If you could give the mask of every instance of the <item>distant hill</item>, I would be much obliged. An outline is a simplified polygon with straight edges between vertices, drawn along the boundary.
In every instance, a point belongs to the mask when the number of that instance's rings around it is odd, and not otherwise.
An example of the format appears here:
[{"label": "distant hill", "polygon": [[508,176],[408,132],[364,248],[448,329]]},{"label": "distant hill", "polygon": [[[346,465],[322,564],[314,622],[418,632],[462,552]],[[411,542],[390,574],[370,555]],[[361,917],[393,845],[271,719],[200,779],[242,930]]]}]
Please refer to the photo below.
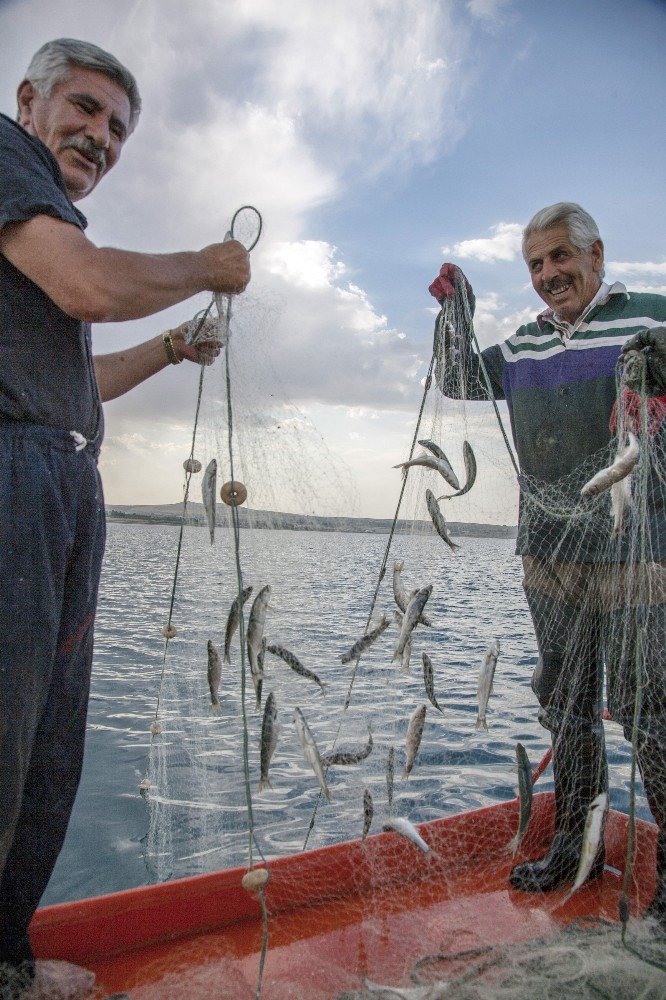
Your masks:
[{"label": "distant hill", "polygon": [[[327,531],[387,534],[391,531],[392,519],[354,518],[305,515],[282,512],[254,510],[243,507],[238,508],[240,526],[258,529],[276,529],[306,531]],[[106,507],[107,520],[128,523],[170,524],[181,525],[182,504],[163,504],[159,505],[138,505],[128,506],[110,505]],[[452,536],[466,536],[512,538],[516,537],[517,526],[458,522],[447,522]],[[401,534],[408,533],[431,534],[435,532],[431,521],[411,521],[399,520],[396,526],[396,532]],[[195,502],[188,502],[186,524],[205,527],[206,522],[203,504]],[[219,502],[216,508],[216,523],[221,526],[230,524],[231,510]]]}]

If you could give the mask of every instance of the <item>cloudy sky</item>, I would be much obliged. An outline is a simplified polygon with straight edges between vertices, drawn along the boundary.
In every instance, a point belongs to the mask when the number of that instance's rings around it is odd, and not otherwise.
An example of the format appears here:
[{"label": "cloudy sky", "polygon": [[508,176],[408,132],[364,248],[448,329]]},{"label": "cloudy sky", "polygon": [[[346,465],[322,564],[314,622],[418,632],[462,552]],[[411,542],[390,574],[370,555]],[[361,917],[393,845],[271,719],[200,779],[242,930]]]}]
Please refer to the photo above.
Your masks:
[{"label": "cloudy sky", "polygon": [[[464,268],[477,294],[476,331],[483,346],[502,339],[540,308],[519,253],[521,227],[540,207],[561,200],[580,201],[597,220],[606,246],[607,277],[666,293],[664,186],[666,3],[658,0],[424,0],[57,0],[0,0],[0,109],[13,116],[15,91],[34,50],[53,36],[83,37],[112,51],[134,71],[142,91],[144,114],[118,165],[82,207],[94,243],[148,251],[194,249],[223,238],[235,208],[251,202],[264,217],[264,232],[253,257],[253,282],[238,309],[240,329],[232,341],[246,423],[244,447],[294,465],[316,447],[321,492],[347,490],[354,514],[386,517],[393,513],[399,485],[392,467],[408,450],[431,352],[435,303],[427,289],[444,259]],[[195,367],[182,364],[107,407],[107,434],[102,467],[109,504],[175,502],[182,496],[182,458],[188,454],[198,377]],[[95,327],[94,342],[99,353],[140,341],[192,316],[209,301],[203,296],[145,321]],[[511,500],[499,516],[486,496],[487,520],[511,519]],[[292,501],[278,490],[270,501],[288,508]]]}]

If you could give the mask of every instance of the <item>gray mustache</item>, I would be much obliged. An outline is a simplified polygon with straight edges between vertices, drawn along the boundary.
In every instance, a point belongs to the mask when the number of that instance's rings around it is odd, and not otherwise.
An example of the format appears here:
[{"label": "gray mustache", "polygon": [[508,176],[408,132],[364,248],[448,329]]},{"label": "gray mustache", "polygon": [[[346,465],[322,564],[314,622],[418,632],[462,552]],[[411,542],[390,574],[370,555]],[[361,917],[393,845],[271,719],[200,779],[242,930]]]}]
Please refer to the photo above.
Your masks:
[{"label": "gray mustache", "polygon": [[70,139],[63,144],[63,148],[73,148],[94,161],[98,168],[102,171],[106,166],[106,154],[104,150],[96,146],[90,140]]}]

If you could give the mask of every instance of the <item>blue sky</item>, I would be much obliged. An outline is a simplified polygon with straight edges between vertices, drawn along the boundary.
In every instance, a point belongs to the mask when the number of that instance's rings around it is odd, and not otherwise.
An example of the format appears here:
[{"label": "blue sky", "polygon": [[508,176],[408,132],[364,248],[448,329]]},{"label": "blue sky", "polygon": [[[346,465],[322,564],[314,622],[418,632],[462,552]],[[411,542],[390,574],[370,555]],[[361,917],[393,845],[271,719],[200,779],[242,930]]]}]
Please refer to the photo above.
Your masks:
[{"label": "blue sky", "polygon": [[[519,253],[519,229],[540,207],[561,200],[577,200],[597,219],[606,247],[607,275],[636,288],[666,291],[664,216],[666,4],[653,0],[359,0],[192,0],[187,5],[170,0],[59,0],[0,0],[0,108],[13,116],[15,90],[34,50],[49,38],[66,35],[88,39],[114,52],[136,75],[145,101],[142,119],[119,164],[82,207],[90,220],[89,236],[96,242],[151,252],[195,248],[222,237],[234,208],[249,201],[261,209],[266,229],[255,255],[246,311],[257,330],[233,343],[243,375],[249,442],[285,433],[289,420],[309,430],[285,449],[292,462],[314,426],[321,435],[320,462],[349,483],[354,514],[390,516],[396,501],[395,465],[407,450],[430,356],[435,303],[426,290],[445,258],[456,261],[467,273],[477,294],[477,332],[483,345],[502,339],[540,308]],[[182,460],[189,448],[197,372],[183,365],[107,407],[107,436],[102,465],[108,503],[175,502],[182,496]],[[144,322],[95,329],[97,351],[118,349],[188,318],[208,301],[204,296]],[[469,507],[470,519],[511,519],[511,500],[497,517],[486,497],[485,509]],[[270,502],[289,506],[278,486]]]}]

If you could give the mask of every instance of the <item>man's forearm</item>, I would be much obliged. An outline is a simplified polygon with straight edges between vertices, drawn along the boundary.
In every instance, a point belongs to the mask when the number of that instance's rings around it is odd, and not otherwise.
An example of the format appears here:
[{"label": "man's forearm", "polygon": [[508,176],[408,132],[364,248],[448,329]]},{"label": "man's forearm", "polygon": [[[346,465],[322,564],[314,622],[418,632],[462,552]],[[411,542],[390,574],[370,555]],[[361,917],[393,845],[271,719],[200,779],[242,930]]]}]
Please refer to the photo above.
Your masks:
[{"label": "man's forearm", "polygon": [[165,309],[202,291],[215,291],[233,294],[243,290],[249,279],[249,258],[244,248],[235,241],[211,245],[200,250],[160,255],[97,247],[75,226],[46,216],[38,216],[26,222],[7,224],[0,232],[0,250],[10,262],[43,290],[67,315],[89,322],[114,322],[145,317]]},{"label": "man's forearm", "polygon": [[145,342],[125,350],[94,357],[94,366],[101,397],[103,402],[107,402],[122,395],[168,366],[169,362],[162,337],[160,335]]}]

